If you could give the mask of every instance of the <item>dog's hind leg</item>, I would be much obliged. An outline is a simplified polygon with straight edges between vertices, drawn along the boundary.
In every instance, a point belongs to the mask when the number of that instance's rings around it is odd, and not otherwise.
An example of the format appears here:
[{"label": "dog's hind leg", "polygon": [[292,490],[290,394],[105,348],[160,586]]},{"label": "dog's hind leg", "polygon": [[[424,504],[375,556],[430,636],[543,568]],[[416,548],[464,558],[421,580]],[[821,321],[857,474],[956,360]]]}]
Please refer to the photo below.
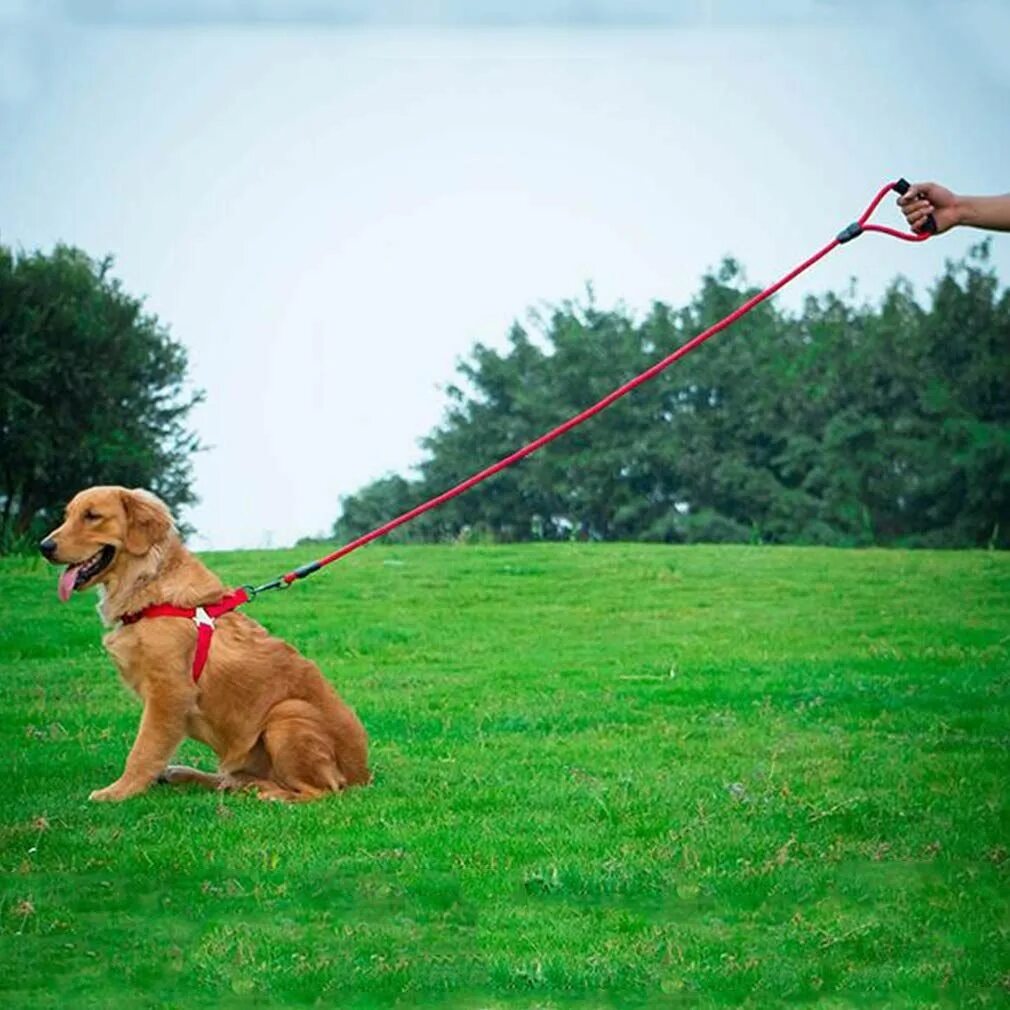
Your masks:
[{"label": "dog's hind leg", "polygon": [[217,791],[233,791],[269,785],[269,781],[265,776],[269,767],[263,747],[260,743],[257,748],[247,756],[247,761],[242,767],[236,768],[221,767],[218,772],[207,772],[183,765],[168,765],[157,779],[159,784],[185,785],[190,784]]},{"label": "dog's hind leg", "polygon": [[255,790],[261,798],[266,799],[290,801],[313,798],[282,787],[275,782],[248,771],[209,773],[186,766],[173,765],[167,767],[157,780],[159,784],[190,784],[216,791]]},{"label": "dog's hind leg", "polygon": [[292,699],[277,704],[269,712],[262,739],[270,762],[269,778],[271,786],[259,786],[262,798],[292,801],[314,799],[327,793],[342,790],[348,783],[337,762],[332,738],[319,710],[305,701]]},{"label": "dog's hind leg", "polygon": [[194,784],[209,789],[218,790],[228,788],[233,788],[226,774],[205,772],[188,766],[178,765],[168,765],[156,780],[160,784]]}]

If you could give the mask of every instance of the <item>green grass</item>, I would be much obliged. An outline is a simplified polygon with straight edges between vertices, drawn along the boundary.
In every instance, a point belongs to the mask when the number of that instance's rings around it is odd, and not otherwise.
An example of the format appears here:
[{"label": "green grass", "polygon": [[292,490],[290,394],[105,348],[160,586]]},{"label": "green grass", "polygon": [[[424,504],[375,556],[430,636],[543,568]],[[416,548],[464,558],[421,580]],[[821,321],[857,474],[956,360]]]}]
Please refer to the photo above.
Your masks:
[{"label": "green grass", "polygon": [[[260,599],[248,611],[317,661],[359,712],[371,734],[375,784],[329,801],[293,807],[164,786],[122,805],[89,805],[87,792],[117,778],[140,714],[102,651],[93,596],[58,605],[53,572],[22,558],[2,561],[3,748],[0,940],[0,1005],[7,1007],[510,1007],[996,1007],[1010,1004],[1010,816],[1010,557],[997,554],[594,545],[381,549],[366,550],[288,591]],[[265,578],[306,559],[303,551],[211,555],[211,566],[236,583]],[[212,768],[212,754],[187,742],[183,758]]]}]

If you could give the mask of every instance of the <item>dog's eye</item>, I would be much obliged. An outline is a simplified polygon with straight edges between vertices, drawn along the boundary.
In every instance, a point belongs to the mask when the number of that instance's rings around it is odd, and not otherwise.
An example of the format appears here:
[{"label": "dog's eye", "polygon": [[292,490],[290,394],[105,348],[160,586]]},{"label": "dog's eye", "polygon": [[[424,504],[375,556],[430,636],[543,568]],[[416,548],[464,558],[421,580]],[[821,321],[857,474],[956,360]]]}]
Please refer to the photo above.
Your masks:
[{"label": "dog's eye", "polygon": [[93,522],[98,521],[103,517],[91,510],[87,510],[84,514],[85,521]]}]

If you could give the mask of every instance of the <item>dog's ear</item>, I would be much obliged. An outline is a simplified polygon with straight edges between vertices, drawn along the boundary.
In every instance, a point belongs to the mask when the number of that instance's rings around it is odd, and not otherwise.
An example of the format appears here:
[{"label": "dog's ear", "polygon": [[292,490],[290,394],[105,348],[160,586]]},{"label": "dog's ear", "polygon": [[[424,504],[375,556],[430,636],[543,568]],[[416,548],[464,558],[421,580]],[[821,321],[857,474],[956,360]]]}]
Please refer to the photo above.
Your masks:
[{"label": "dog's ear", "polygon": [[154,495],[143,489],[122,492],[122,500],[126,515],[126,529],[124,539],[124,547],[130,554],[141,555],[147,553],[154,544],[165,537],[174,528],[171,515],[164,503]]}]

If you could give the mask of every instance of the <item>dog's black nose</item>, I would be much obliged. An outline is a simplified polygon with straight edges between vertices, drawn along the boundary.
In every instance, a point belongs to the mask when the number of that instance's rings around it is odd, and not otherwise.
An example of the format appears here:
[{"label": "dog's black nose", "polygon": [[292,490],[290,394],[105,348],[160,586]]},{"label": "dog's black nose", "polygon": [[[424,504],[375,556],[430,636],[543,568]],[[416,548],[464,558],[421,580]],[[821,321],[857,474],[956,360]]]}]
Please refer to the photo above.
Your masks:
[{"label": "dog's black nose", "polygon": [[48,537],[40,542],[39,547],[42,554],[47,560],[52,561],[57,550],[57,545],[54,539]]}]

